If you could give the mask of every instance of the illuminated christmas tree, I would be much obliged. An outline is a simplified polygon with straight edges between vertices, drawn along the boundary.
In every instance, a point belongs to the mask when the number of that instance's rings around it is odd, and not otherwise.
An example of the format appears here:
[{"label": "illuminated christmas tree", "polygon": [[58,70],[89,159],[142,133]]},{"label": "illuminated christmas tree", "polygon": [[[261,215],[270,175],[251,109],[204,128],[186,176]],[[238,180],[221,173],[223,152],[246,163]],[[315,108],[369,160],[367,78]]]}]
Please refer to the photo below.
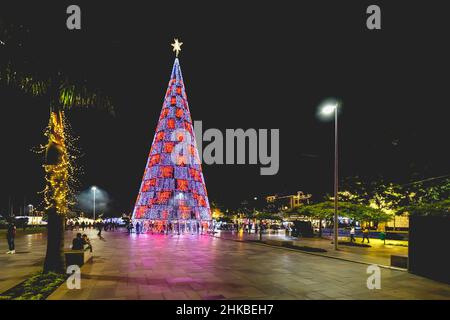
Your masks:
[{"label": "illuminated christmas tree", "polygon": [[[211,221],[211,213],[205,183],[200,162],[190,113],[179,61],[176,57],[157,126],[141,185],[133,213],[133,221],[156,221],[160,223],[189,221],[196,220],[202,222]],[[178,56],[181,44],[176,38],[173,46]]]}]

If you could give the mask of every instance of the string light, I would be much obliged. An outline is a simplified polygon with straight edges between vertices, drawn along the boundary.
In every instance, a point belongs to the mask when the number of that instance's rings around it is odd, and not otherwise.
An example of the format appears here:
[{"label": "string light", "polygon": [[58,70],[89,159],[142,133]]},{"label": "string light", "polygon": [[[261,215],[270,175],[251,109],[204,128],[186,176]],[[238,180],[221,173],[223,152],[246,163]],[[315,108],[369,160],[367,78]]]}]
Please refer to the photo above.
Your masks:
[{"label": "string light", "polygon": [[43,134],[48,138],[47,144],[39,146],[35,152],[41,154],[45,154],[46,162],[43,166],[45,174],[45,178],[46,184],[44,190],[40,192],[43,194],[43,204],[45,209],[56,208],[57,213],[64,215],[68,213],[70,207],[75,204],[75,189],[79,184],[77,177],[83,170],[75,165],[75,160],[79,158],[82,153],[76,148],[75,143],[78,139],[72,136],[71,129],[63,111],[52,111],[50,115],[49,123]]}]

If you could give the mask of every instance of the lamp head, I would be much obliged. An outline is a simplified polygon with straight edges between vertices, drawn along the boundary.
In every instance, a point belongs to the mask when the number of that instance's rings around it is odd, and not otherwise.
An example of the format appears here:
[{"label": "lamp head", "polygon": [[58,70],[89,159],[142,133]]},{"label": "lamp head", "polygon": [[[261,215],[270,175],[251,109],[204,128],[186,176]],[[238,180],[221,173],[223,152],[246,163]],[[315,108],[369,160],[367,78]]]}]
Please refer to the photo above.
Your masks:
[{"label": "lamp head", "polygon": [[338,99],[332,98],[328,98],[319,105],[317,109],[316,115],[318,119],[323,121],[327,121],[331,120],[335,113],[340,113],[341,109],[341,103]]},{"label": "lamp head", "polygon": [[327,104],[321,108],[321,113],[326,116],[329,115],[333,114],[337,108],[337,103],[335,104]]}]

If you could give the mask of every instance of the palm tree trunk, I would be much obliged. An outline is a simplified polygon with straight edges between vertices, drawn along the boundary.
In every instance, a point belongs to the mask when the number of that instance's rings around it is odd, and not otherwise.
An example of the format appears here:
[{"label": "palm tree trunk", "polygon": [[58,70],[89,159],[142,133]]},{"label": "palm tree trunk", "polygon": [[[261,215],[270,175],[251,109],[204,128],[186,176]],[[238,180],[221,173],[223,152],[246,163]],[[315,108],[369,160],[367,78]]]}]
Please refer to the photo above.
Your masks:
[{"label": "palm tree trunk", "polygon": [[[59,211],[66,209],[67,199],[59,195],[68,188],[67,183],[67,178],[61,171],[67,170],[67,152],[65,144],[64,127],[63,115],[61,111],[56,112],[52,111],[50,118],[49,131],[48,136],[49,140],[46,152],[46,163],[45,168],[49,183],[48,189],[49,191],[47,202],[50,205],[47,210],[48,217],[47,250],[44,265],[44,272],[65,273],[64,240],[65,218],[65,213]],[[55,168],[59,168],[59,172],[54,172]]]},{"label": "palm tree trunk", "polygon": [[65,222],[64,216],[57,213],[55,208],[48,209],[48,223],[47,244],[47,248],[45,260],[44,265],[44,273],[52,272],[59,273],[65,273],[64,241],[64,228]]}]

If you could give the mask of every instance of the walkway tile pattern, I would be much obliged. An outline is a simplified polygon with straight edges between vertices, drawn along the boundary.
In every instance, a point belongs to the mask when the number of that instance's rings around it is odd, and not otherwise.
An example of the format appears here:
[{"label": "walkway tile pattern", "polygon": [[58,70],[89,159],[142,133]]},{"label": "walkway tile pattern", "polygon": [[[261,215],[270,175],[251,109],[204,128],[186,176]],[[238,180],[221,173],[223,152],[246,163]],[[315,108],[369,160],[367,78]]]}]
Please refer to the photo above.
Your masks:
[{"label": "walkway tile pattern", "polygon": [[[334,246],[331,240],[327,239],[313,238],[293,238],[286,236],[281,232],[277,233],[265,234],[263,236],[263,240],[277,239],[278,240],[293,240],[296,246],[305,246],[324,249],[328,251],[321,254],[328,256],[365,263],[382,265],[385,266],[390,266],[390,259],[391,255],[408,255],[408,248],[404,246],[391,245],[397,241],[387,240],[385,245],[380,239],[371,239],[370,243],[371,247],[355,247],[340,245],[338,253],[334,250]],[[240,232],[239,233],[226,231],[216,232],[215,236],[227,239],[232,239],[245,241],[248,240],[259,240],[259,235],[252,233],[251,234]],[[346,238],[341,238],[340,241],[344,241],[349,240]],[[357,238],[357,242],[361,243],[361,238]]]},{"label": "walkway tile pattern", "polygon": [[450,299],[450,286],[397,270],[381,269],[381,290],[368,290],[366,284],[368,275],[366,265],[249,243],[231,241],[208,236],[196,235],[169,236],[159,235],[129,235],[119,231],[104,233],[104,240],[97,239],[94,232],[90,233],[94,246],[94,263],[83,265],[81,290],[69,290],[65,284],[52,294],[48,299],[298,299]]}]

